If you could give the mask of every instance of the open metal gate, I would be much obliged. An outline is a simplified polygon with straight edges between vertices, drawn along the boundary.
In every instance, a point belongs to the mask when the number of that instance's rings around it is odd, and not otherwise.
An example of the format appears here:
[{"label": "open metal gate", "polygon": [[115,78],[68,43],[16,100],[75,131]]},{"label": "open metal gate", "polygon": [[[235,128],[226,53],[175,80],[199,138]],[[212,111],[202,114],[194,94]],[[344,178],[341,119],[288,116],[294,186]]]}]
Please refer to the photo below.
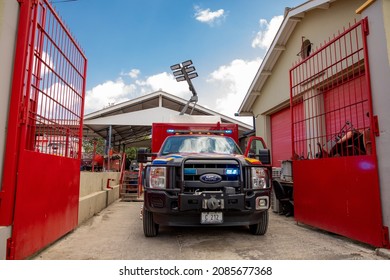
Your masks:
[{"label": "open metal gate", "polygon": [[87,62],[85,56],[47,0],[20,0],[20,10],[12,89],[9,113],[4,169],[0,205],[0,225],[12,226],[12,235],[7,244],[7,259],[24,259],[53,242],[77,226],[78,218],[79,189],[82,130]]},{"label": "open metal gate", "polygon": [[383,227],[375,139],[379,134],[377,119],[372,108],[369,69],[366,38],[369,34],[368,19],[363,19],[342,32],[324,46],[296,65],[290,71],[291,96],[290,97],[292,129],[294,192],[295,217],[297,221],[310,225],[379,247],[389,247],[388,228]]}]

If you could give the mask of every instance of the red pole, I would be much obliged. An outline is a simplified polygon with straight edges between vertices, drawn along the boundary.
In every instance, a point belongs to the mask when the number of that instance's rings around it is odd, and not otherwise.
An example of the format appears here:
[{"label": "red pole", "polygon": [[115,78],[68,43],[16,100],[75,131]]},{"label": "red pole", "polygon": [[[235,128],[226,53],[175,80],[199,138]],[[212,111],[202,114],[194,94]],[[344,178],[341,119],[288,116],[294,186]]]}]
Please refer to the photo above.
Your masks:
[{"label": "red pole", "polygon": [[92,162],[92,172],[94,172],[95,161],[96,149],[97,142],[95,139],[93,142],[93,147]]},{"label": "red pole", "polygon": [[[24,93],[29,94],[25,91],[24,84],[24,79],[26,74],[28,53],[29,46],[28,42],[31,19],[33,11],[33,7],[37,5],[36,1],[30,0],[23,1],[19,0],[20,8],[14,65],[12,86],[9,109],[6,143],[4,160],[3,179],[1,183],[0,200],[0,225],[8,226],[12,224],[14,211],[17,173],[17,169],[21,148],[21,142],[20,140],[22,128],[27,116],[27,110],[23,98]],[[33,57],[33,52],[29,54]]]},{"label": "red pole", "polygon": [[138,180],[138,198],[140,198],[143,193],[142,179],[143,169],[143,163],[139,163]]}]

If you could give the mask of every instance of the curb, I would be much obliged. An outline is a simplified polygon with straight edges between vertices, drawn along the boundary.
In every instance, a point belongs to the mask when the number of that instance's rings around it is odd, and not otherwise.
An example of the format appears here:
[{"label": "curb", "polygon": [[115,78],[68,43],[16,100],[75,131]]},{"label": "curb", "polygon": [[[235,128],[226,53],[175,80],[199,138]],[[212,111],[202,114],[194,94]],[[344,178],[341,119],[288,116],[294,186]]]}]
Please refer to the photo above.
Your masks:
[{"label": "curb", "polygon": [[376,255],[389,259],[390,259],[390,250],[382,248],[377,248],[376,250],[375,248]]}]

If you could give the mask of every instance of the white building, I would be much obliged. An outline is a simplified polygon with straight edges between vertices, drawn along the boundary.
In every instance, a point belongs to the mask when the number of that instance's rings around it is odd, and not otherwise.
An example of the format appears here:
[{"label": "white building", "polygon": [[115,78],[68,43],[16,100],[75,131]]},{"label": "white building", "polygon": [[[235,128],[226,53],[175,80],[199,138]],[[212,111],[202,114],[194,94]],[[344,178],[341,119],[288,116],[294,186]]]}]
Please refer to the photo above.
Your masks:
[{"label": "white building", "polygon": [[[283,160],[293,160],[295,219],[299,221],[379,247],[389,247],[388,228],[390,224],[390,176],[389,172],[390,144],[390,112],[388,108],[390,101],[388,90],[390,86],[390,2],[385,0],[370,1],[360,0],[313,0],[291,9],[286,9],[284,20],[253,81],[238,111],[240,115],[247,115],[256,117],[256,134],[264,137],[272,151],[273,167],[278,168]],[[338,139],[338,134],[349,136],[355,131],[357,135],[344,142]]]}]

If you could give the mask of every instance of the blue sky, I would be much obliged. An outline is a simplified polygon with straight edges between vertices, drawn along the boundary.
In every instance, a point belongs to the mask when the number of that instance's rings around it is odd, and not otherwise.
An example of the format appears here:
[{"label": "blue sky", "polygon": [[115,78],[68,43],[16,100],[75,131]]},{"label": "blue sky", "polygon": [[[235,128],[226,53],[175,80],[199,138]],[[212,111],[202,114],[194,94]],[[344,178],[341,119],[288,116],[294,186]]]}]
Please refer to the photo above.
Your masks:
[{"label": "blue sky", "polygon": [[53,0],[53,5],[85,52],[88,60],[87,87],[85,113],[90,113],[112,104],[117,104],[160,89],[188,100],[191,95],[186,82],[176,82],[170,69],[171,65],[191,59],[199,75],[193,82],[198,94],[200,104],[218,112],[232,117],[239,107],[281,22],[285,7],[294,7],[302,4],[305,0],[206,0],[200,1],[178,0]]}]

